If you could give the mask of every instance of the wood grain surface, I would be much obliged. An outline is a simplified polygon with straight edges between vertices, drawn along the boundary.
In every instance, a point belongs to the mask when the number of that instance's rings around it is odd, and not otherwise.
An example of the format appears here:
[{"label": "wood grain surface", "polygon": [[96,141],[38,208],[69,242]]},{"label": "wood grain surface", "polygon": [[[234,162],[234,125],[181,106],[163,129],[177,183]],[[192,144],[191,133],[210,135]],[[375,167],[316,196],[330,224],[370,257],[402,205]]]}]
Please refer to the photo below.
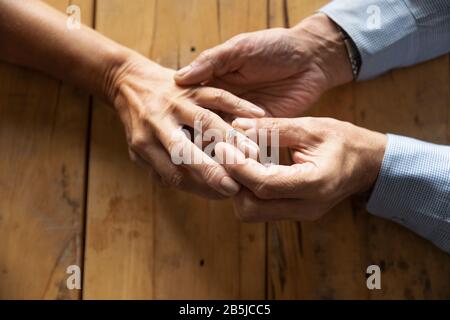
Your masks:
[{"label": "wood grain surface", "polygon": [[[184,193],[159,187],[139,168],[129,161],[122,125],[110,107],[69,86],[32,71],[0,63],[0,299],[203,299],[389,299],[450,298],[450,256],[402,227],[372,216],[365,211],[364,199],[358,196],[345,200],[323,219],[316,223],[282,222],[267,224],[244,224],[235,219],[231,201],[209,201]],[[95,27],[98,31],[167,67],[176,69],[187,64],[202,51],[240,33],[272,27],[290,27],[328,2],[322,0],[53,0],[47,2],[64,12],[68,4],[78,4],[82,10],[83,23]],[[403,134],[442,144],[450,144],[450,58],[446,56],[411,68],[394,71],[371,81],[339,87],[324,95],[310,113],[315,116],[329,116],[352,122],[374,130]],[[382,267],[382,290],[369,291],[366,287],[366,267],[376,263]],[[66,268],[74,264],[83,270],[83,290],[68,290]]]},{"label": "wood grain surface", "polygon": [[[10,298],[31,299],[76,299],[80,297],[80,292],[66,290],[66,268],[70,265],[81,265],[83,258],[83,229],[85,198],[86,137],[88,124],[89,97],[73,88],[35,72],[1,63],[0,68],[0,259],[0,299]],[[93,0],[72,1],[82,8],[83,24],[92,25],[93,9]],[[47,2],[63,11],[69,5],[70,1],[53,0]]]}]

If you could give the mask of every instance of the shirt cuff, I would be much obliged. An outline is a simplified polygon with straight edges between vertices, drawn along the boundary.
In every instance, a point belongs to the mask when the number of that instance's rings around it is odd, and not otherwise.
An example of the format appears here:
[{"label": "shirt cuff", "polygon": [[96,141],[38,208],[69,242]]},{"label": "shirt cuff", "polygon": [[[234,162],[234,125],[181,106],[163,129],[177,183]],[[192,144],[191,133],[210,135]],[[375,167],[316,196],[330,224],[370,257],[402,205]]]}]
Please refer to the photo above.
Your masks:
[{"label": "shirt cuff", "polygon": [[392,220],[412,230],[423,237],[430,240],[445,251],[450,252],[450,147],[423,142],[418,140],[389,134],[387,147],[380,172],[367,206],[368,211],[377,216]]},{"label": "shirt cuff", "polygon": [[404,1],[395,1],[377,0],[365,1],[343,0],[335,0],[322,8],[318,11],[325,14],[347,32],[354,42],[360,53],[362,62],[358,80],[363,80],[372,78],[394,68],[412,64],[416,59],[418,46],[414,43],[415,39],[414,34],[417,30],[416,20],[408,7]]}]

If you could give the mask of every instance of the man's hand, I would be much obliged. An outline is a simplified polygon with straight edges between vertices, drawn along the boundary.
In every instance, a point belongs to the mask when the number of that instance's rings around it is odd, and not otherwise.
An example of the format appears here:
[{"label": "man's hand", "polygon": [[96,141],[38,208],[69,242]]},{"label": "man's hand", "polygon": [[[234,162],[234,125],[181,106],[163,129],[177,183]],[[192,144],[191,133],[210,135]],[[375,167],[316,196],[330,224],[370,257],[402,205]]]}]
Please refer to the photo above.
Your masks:
[{"label": "man's hand", "polygon": [[285,219],[312,220],[317,219],[342,200],[352,194],[370,190],[377,179],[386,147],[387,139],[385,135],[358,127],[349,123],[327,118],[265,119],[237,119],[232,125],[244,131],[253,137],[261,128],[269,131],[278,130],[280,146],[290,148],[293,164],[290,166],[274,165],[267,167],[252,159],[246,159],[242,153],[229,144],[222,143],[216,144],[216,154],[222,154],[224,158],[237,159],[234,164],[223,164],[232,177],[245,186],[235,198],[235,208],[239,217],[246,221],[265,221]]},{"label": "man's hand", "polygon": [[238,35],[223,44],[204,52],[188,66],[178,71],[175,75],[176,82],[180,85],[189,85],[206,83],[232,92],[249,101],[264,108],[272,117],[294,117],[301,114],[316,101],[323,92],[331,88],[352,80],[352,73],[344,42],[339,31],[332,21],[325,14],[317,14],[306,19],[294,28],[288,29],[271,29],[257,32]]},{"label": "man's hand", "polygon": [[[237,115],[252,117],[264,116],[264,111],[250,103],[239,98],[223,90],[204,86],[184,88],[177,86],[172,79],[174,71],[160,66],[135,53],[131,53],[126,62],[116,70],[111,80],[110,89],[105,89],[114,105],[125,127],[131,158],[150,172],[153,176],[167,185],[213,198],[221,198],[234,195],[238,192],[240,187],[228,174],[223,167],[202,151],[201,146],[196,145],[181,132],[181,127],[185,126],[193,128],[196,121],[202,125],[203,132],[212,129],[221,133],[225,141],[227,132],[233,129],[214,112],[210,111],[204,107]],[[192,160],[196,159],[201,161],[189,163],[178,166],[172,162],[171,155],[178,152],[180,146],[191,155]],[[251,140],[247,139],[247,143],[256,146]]]}]

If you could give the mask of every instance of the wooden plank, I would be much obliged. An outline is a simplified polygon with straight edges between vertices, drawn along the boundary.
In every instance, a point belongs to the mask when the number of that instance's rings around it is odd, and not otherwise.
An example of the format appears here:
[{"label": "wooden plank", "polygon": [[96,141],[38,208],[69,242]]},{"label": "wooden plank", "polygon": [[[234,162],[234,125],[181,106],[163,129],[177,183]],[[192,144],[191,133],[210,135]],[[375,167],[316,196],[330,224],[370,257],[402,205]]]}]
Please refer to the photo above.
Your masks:
[{"label": "wooden plank", "polygon": [[[255,298],[264,297],[264,229],[256,227],[241,227],[234,217],[230,203],[213,203],[185,193],[155,187],[128,159],[122,129],[112,113],[96,102],[93,118],[91,155],[90,159],[85,283],[84,298]],[[97,29],[108,36],[135,49],[167,67],[177,68],[181,64],[186,64],[199,52],[218,43],[219,39],[218,5],[216,1],[203,0],[175,1],[177,0],[127,2],[118,0],[97,0]],[[262,10],[249,2],[249,6],[253,11]]]},{"label": "wooden plank", "polygon": [[[174,198],[174,191],[157,189],[156,223],[159,232],[155,240],[155,290],[157,298],[202,298],[214,299],[263,298],[265,286],[264,249],[264,226],[243,226],[235,219],[230,202],[219,202],[207,201],[185,194],[178,193]],[[219,2],[204,0],[200,1],[167,1],[165,5],[178,15],[175,21],[179,21],[178,38],[179,66],[188,64],[200,52],[240,32],[265,26],[254,17],[264,9],[262,1],[223,1]],[[157,37],[153,53],[156,57],[173,51],[170,38]],[[172,20],[164,17],[161,9],[157,26],[158,30],[173,28]],[[168,52],[156,51],[157,48],[163,48]],[[170,67],[178,67],[174,60]]]},{"label": "wooden plank", "polygon": [[[239,239],[238,247],[232,250],[237,250],[239,265],[239,292],[236,298],[245,299],[264,299],[266,295],[266,224],[250,224],[238,223],[237,226],[239,234]],[[231,1],[227,0],[223,0],[219,2],[219,23],[220,42],[224,42],[233,36],[245,32],[250,32],[267,28],[267,17],[268,13],[266,0],[235,0]],[[232,219],[235,224],[235,219],[230,202],[224,203],[213,203],[212,210],[224,212],[221,219]],[[220,221],[218,221],[218,227],[220,227]]]},{"label": "wooden plank", "polygon": [[[80,291],[69,291],[66,286],[66,268],[73,264],[81,266],[82,254],[85,163],[86,139],[89,100],[87,95],[47,77],[32,71],[0,63],[0,149],[2,153],[0,160],[0,193],[2,197],[0,204],[0,232],[2,239],[0,243],[0,299],[79,299]],[[88,24],[92,22],[92,0],[72,2],[81,6],[83,23]],[[47,1],[64,12],[70,1],[64,0]]]},{"label": "wooden plank", "polygon": [[269,27],[274,28],[287,28],[289,25],[289,14],[287,14],[288,6],[287,7],[287,2],[284,0],[270,0],[268,1],[269,5]]},{"label": "wooden plank", "polygon": [[[127,147],[122,127],[113,110],[96,99],[93,107],[90,155],[86,236],[85,269],[83,299],[140,299],[153,297],[153,218],[152,209],[154,205],[153,188],[150,179],[129,161]],[[96,29],[111,38],[144,54],[148,54],[151,44],[155,1],[144,0],[128,2],[117,0],[96,1]]]},{"label": "wooden plank", "polygon": [[[365,284],[365,238],[366,218],[355,213],[355,201],[346,200],[333,209],[330,213],[319,221],[313,223],[285,222],[274,223],[270,225],[269,242],[269,297],[276,299],[327,299],[366,298],[368,294]],[[347,121],[354,121],[353,90],[352,85],[346,85],[335,89],[323,96],[311,110],[311,115],[333,117]],[[321,0],[289,0],[281,4],[276,2],[271,7],[276,11],[270,15],[275,27],[288,23],[293,26],[322,6],[328,1]],[[288,12],[288,17],[283,15]]]},{"label": "wooden plank", "polygon": [[[358,124],[382,132],[390,132],[413,137],[437,143],[449,144],[448,133],[448,116],[450,108],[450,95],[449,58],[447,56],[410,68],[392,72],[373,81],[358,84],[355,94]],[[397,224],[370,216],[369,220],[368,237],[368,253],[370,262],[380,265],[383,271],[382,284],[382,290],[371,292],[371,298],[408,299],[450,299],[450,256],[438,249],[430,243]]]},{"label": "wooden plank", "polygon": [[[155,226],[158,230],[154,240],[155,246],[154,262],[155,266],[155,298],[163,299],[174,298],[228,298],[235,295],[238,290],[238,286],[232,275],[227,274],[228,270],[237,275],[238,260],[229,255],[236,242],[227,239],[226,231],[233,231],[227,234],[235,239],[238,235],[230,219],[223,221],[221,228],[217,228],[217,223],[223,215],[219,212],[213,212],[209,202],[192,195],[168,189],[157,189],[155,195],[158,201],[155,207]],[[218,38],[217,9],[217,3],[210,1],[158,1],[158,7],[152,56],[159,61],[165,61],[164,65],[175,69],[190,62],[197,52],[215,44]],[[221,242],[225,245],[220,250],[223,255],[216,257]],[[202,30],[203,36],[199,37],[198,30]]]}]

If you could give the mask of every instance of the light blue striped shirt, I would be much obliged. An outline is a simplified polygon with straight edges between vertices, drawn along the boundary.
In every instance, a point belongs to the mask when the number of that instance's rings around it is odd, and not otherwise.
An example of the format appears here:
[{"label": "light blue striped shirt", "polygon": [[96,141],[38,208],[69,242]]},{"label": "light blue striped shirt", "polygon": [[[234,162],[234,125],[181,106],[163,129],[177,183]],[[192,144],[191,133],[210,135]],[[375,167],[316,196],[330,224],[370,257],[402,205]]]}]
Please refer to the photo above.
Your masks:
[{"label": "light blue striped shirt", "polygon": [[[394,68],[409,66],[450,52],[450,0],[335,0],[319,10],[326,14],[350,35],[361,55],[362,63],[358,79],[363,80],[372,78]],[[430,240],[437,246],[450,253],[450,147],[428,143],[413,139],[389,134],[387,147],[379,176],[368,204],[368,211],[374,214],[397,222]]]}]

